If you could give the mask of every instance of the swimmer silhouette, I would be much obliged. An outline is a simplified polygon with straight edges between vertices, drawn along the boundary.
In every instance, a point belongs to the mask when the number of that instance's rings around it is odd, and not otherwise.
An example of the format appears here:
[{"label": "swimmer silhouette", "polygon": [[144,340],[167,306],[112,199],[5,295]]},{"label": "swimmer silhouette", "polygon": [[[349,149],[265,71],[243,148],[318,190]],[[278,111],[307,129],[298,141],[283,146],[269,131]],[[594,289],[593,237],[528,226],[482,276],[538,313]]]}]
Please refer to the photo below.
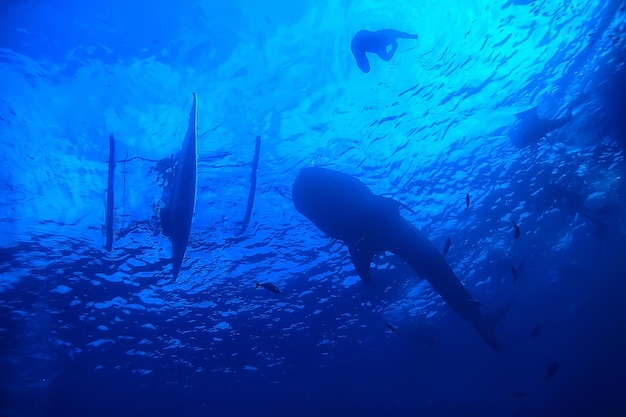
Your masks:
[{"label": "swimmer silhouette", "polygon": [[[417,39],[419,36],[391,29],[381,29],[383,30],[373,31],[361,30],[356,33],[351,42],[351,49],[359,68],[367,74],[370,70],[370,65],[365,52],[376,53],[383,61],[389,61],[393,56],[398,46],[397,39],[401,38],[408,39]],[[391,46],[389,51],[386,49]]]}]

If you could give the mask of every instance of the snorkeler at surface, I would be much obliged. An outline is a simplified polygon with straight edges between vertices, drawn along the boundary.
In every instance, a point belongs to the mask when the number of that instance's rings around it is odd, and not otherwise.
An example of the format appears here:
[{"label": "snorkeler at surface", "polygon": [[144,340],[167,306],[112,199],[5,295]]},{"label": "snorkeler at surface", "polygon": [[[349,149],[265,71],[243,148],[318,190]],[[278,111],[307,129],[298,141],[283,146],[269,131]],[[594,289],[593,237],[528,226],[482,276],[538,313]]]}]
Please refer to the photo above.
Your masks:
[{"label": "snorkeler at surface", "polygon": [[393,56],[398,47],[397,39],[401,38],[406,39],[418,39],[418,36],[391,29],[381,29],[383,30],[373,31],[361,30],[356,33],[351,42],[351,49],[359,68],[367,74],[370,70],[370,65],[365,52],[376,53],[383,61],[389,61]]}]

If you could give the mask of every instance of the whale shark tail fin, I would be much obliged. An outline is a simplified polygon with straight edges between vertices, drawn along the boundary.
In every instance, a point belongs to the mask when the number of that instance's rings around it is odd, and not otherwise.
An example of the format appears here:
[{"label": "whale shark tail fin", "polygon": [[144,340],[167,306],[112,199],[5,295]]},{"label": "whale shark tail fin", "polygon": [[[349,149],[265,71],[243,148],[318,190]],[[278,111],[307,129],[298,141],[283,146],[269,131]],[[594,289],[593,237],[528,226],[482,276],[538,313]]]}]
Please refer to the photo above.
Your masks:
[{"label": "whale shark tail fin", "polygon": [[488,314],[484,315],[482,319],[478,322],[474,323],[476,329],[483,339],[496,351],[502,351],[502,348],[495,334],[495,327],[507,313],[512,303],[510,302]]}]

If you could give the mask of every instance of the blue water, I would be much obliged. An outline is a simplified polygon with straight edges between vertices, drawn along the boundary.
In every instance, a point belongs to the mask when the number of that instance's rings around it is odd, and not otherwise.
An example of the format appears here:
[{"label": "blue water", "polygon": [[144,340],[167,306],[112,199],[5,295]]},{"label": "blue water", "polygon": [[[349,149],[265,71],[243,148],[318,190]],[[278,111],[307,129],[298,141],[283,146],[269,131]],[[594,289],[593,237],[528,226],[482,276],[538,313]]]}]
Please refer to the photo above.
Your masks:
[{"label": "blue water", "polygon": [[[173,2],[2,0],[0,12],[0,416],[626,416],[626,188],[624,152],[626,145],[626,2],[622,0],[473,0],[376,1],[370,0]],[[452,242],[446,260],[486,313],[510,307],[495,329],[503,351],[496,352],[400,259],[388,253],[376,257],[370,286],[359,281],[344,243],[329,239],[293,207],[290,190],[301,168],[320,165],[356,176],[374,192],[402,202],[401,214],[441,249],[448,236]],[[198,162],[196,207],[187,252],[178,281],[172,280],[169,240],[160,233],[158,218],[164,192],[155,169],[157,161],[177,155],[185,135],[193,91],[198,95]],[[370,55],[371,72],[359,71],[349,46],[356,31],[391,28],[419,35],[419,39],[402,39],[389,62]],[[104,250],[109,134],[117,140],[113,251]],[[256,135],[262,140],[253,213],[246,232],[239,234],[247,203]],[[254,281],[275,283],[283,294],[255,288]],[[568,122],[542,131],[541,125],[561,119]],[[512,221],[521,227],[516,239]]]}]

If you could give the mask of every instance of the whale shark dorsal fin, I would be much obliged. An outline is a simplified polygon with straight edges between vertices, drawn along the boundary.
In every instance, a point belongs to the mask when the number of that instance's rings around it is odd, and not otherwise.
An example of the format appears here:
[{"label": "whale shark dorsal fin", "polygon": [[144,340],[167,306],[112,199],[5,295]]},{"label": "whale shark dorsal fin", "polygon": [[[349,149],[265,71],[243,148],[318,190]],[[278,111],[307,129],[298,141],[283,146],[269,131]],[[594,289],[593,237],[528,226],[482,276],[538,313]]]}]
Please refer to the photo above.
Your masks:
[{"label": "whale shark dorsal fin", "polygon": [[361,239],[353,244],[349,245],[349,251],[352,263],[355,267],[357,273],[362,281],[368,284],[371,282],[370,266],[371,260],[375,252],[365,239]]},{"label": "whale shark dorsal fin", "polygon": [[375,196],[375,199],[377,207],[376,208],[379,212],[379,214],[395,214],[399,213],[399,209],[403,204],[391,198],[387,197],[379,196]]}]

